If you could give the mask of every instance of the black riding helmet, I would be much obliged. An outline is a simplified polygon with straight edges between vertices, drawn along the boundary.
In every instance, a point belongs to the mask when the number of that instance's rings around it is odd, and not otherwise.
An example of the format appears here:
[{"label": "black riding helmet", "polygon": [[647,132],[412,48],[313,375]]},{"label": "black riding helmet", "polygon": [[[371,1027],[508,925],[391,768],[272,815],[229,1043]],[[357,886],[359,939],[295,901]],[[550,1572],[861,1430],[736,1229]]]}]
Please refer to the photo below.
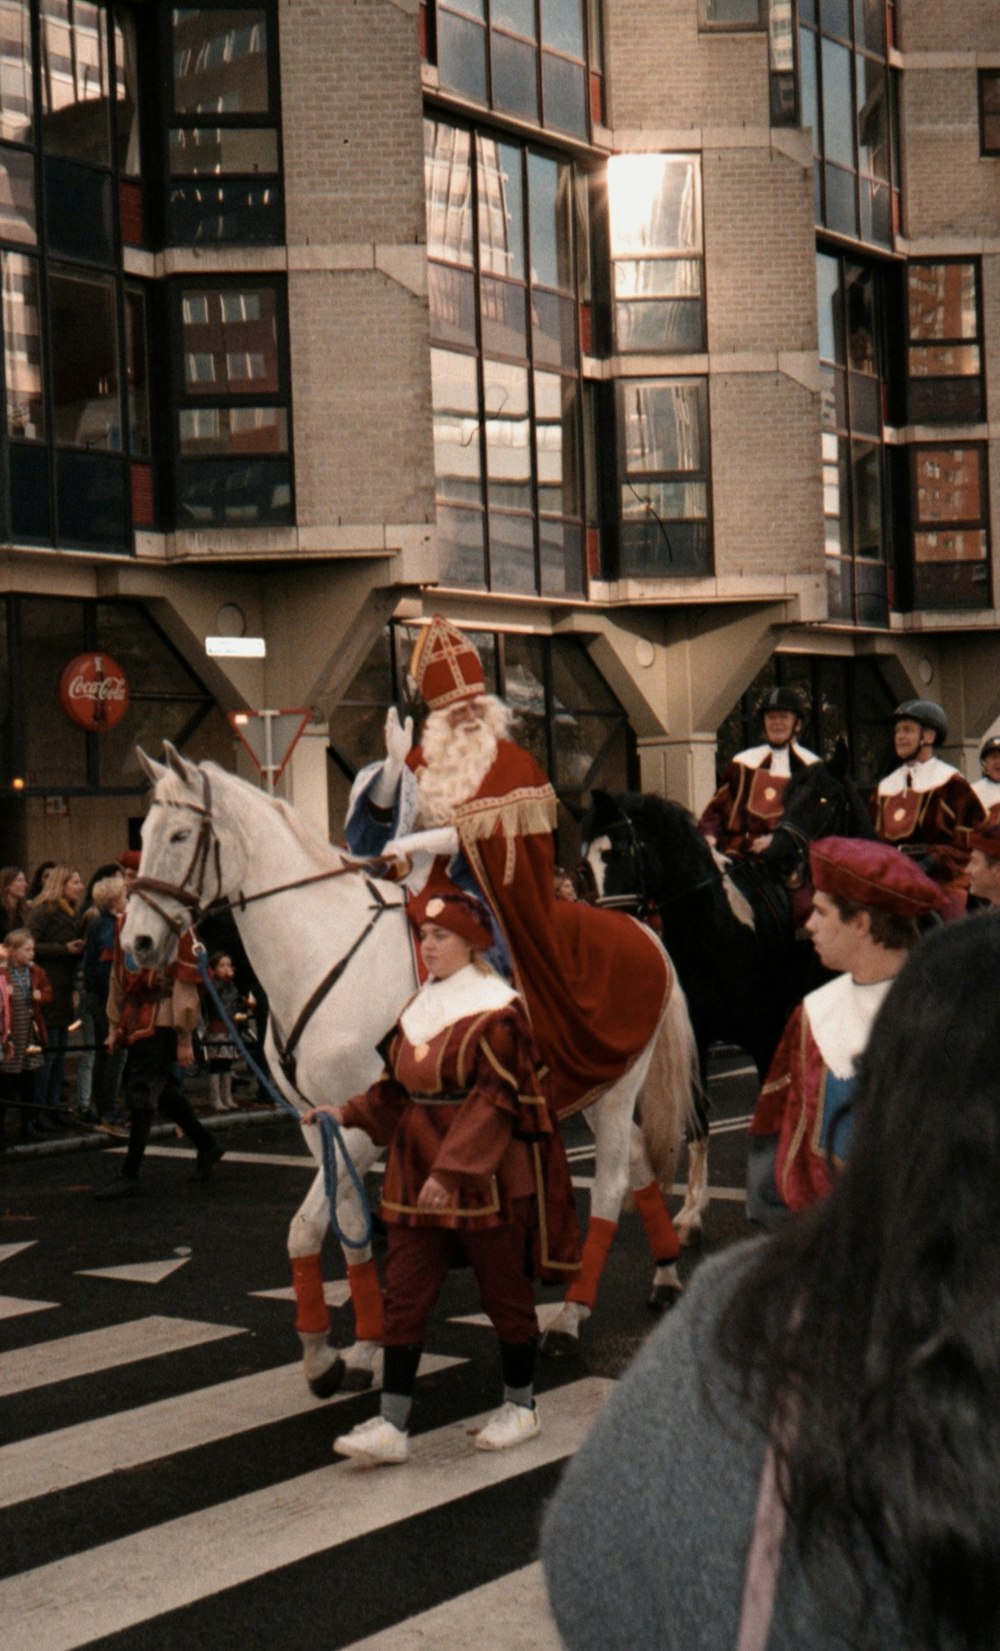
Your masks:
[{"label": "black riding helmet", "polygon": [[757,709],[762,718],[768,711],[784,711],[791,712],[802,722],[805,717],[805,706],[802,698],[796,689],[783,685],[772,688],[765,696]]},{"label": "black riding helmet", "polygon": [[1000,754],[1000,735],[993,735],[984,740],[979,753],[980,762],[982,763],[987,756]]},{"label": "black riding helmet", "polygon": [[908,720],[933,729],[935,733],[935,745],[943,744],[947,737],[948,729],[947,717],[942,707],[935,702],[923,699],[914,699],[901,702],[895,709],[892,716],[893,723]]}]

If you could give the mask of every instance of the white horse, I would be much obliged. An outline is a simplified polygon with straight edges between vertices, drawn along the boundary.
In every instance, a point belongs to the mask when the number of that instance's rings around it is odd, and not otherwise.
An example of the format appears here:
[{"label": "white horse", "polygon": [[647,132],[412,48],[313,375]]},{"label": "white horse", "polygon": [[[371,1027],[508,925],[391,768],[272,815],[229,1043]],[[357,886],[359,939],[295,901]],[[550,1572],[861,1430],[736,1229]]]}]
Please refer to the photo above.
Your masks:
[{"label": "white horse", "polygon": [[[268,996],[271,1011],[265,1052],[277,1087],[300,1112],[319,1102],[336,1104],[366,1089],[383,1069],[377,1048],[417,986],[401,887],[373,877],[307,828],[293,809],[211,763],[192,765],[165,742],[166,766],[138,753],[155,793],[142,832],[142,861],[122,933],[122,944],[140,968],[168,964],[181,935],[216,901],[229,904],[251,964]],[[589,1314],[610,1236],[630,1186],[648,1195],[640,1207],[655,1257],[662,1254],[663,1217],[649,1219],[649,1185],[669,1186],[694,1095],[695,1050],[683,995],[675,979],[659,1027],[624,1076],[584,1112],[595,1141],[595,1175],[583,1272],[545,1337],[549,1352],[575,1346],[580,1324]],[[340,1383],[365,1388],[377,1377],[382,1329],[380,1292],[370,1247],[345,1249],[357,1337],[344,1362],[329,1342],[329,1313],[324,1299],[320,1252],[330,1221],[319,1128],[303,1125],[305,1139],[318,1165],[317,1176],[290,1225],[289,1246],[306,1380],[319,1397],[329,1396]],[[357,1192],[342,1166],[337,1181],[337,1230],[356,1242],[365,1236],[366,1219]],[[342,1140],[361,1178],[380,1153],[365,1132],[350,1128]],[[659,1306],[675,1299],[681,1288],[673,1263],[657,1265],[650,1301]],[[641,1132],[633,1123],[638,1094],[644,1089]]]}]

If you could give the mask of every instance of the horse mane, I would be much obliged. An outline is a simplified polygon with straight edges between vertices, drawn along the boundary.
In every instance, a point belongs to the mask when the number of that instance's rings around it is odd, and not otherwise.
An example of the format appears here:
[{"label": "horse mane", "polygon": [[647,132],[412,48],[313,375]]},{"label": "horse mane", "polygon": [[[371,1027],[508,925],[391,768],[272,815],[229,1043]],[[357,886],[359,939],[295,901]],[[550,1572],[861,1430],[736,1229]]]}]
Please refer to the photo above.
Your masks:
[{"label": "horse mane", "polygon": [[850,816],[849,829],[842,834],[868,838],[875,837],[874,828],[859,788],[846,770],[846,747],[843,756],[838,752],[832,761],[819,761],[795,770],[791,775],[784,799],[784,806],[786,813],[790,803],[799,792],[826,783],[839,787],[846,800]]},{"label": "horse mane", "polygon": [[[207,760],[195,766],[207,775],[212,783],[233,784],[250,792],[255,800],[277,814],[301,847],[321,870],[339,865],[342,857],[332,845],[303,820],[301,815],[283,799],[270,796],[214,762]],[[172,770],[168,770],[156,781],[157,800],[182,804],[192,800],[192,787]],[[245,822],[237,815],[233,823],[248,849],[249,841]]]}]

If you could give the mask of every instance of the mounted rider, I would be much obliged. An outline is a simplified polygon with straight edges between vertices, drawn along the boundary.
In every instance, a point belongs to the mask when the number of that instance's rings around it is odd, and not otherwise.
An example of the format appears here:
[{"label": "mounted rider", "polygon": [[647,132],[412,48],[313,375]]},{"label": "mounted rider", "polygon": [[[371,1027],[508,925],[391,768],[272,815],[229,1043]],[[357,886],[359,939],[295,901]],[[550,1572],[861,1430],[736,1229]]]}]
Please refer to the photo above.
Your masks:
[{"label": "mounted rider", "polygon": [[968,830],[985,820],[985,808],[969,783],[957,769],[936,755],[936,748],[947,740],[948,722],[942,706],[930,700],[914,699],[901,702],[893,713],[893,744],[900,764],[880,781],[871,799],[871,812],[876,834],[883,841],[913,857],[948,891],[953,912],[964,910],[968,887],[966,872],[969,851]]},{"label": "mounted rider", "polygon": [[1000,824],[1000,735],[993,735],[986,738],[981,746],[979,756],[983,776],[972,784],[972,788],[982,803],[987,815],[987,824]]},{"label": "mounted rider", "polygon": [[799,744],[797,737],[804,723],[805,706],[797,690],[785,685],[771,689],[758,708],[767,742],[740,752],[726,765],[719,787],[699,818],[698,827],[705,839],[722,854],[739,857],[761,852],[782,814],[784,795],[791,775],[798,769],[819,762],[817,755]]}]

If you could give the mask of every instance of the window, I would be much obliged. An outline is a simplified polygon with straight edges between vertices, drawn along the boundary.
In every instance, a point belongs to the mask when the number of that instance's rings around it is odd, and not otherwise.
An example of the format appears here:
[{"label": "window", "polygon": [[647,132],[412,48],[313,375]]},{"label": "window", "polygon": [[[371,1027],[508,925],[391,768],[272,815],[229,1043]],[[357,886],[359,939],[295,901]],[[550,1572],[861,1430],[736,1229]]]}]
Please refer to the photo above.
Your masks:
[{"label": "window", "polygon": [[898,212],[898,180],[892,83],[887,62],[886,13],[883,0],[825,0],[821,8],[812,0],[800,6],[799,47],[802,125],[812,127],[816,164],[816,220],[835,233],[887,247],[892,245],[894,212]]},{"label": "window", "polygon": [[277,18],[274,7],[169,7],[172,78],[172,108],[167,143],[170,184],[167,215],[167,238],[179,244],[227,243],[278,244],[283,238],[283,194],[280,156],[276,38]]},{"label": "window", "polygon": [[909,424],[976,423],[984,417],[977,264],[957,262],[925,263],[911,263],[907,270],[908,354],[907,362]]},{"label": "window", "polygon": [[799,109],[795,57],[795,21],[793,0],[770,0],[768,15],[770,120],[772,126],[796,126],[799,122]]},{"label": "window", "polygon": [[626,380],[617,385],[617,418],[620,448],[620,529],[619,576],[623,578],[647,576],[668,577],[710,572],[707,380],[700,377],[668,380]]},{"label": "window", "polygon": [[280,283],[236,280],[216,285],[178,286],[175,313],[179,336],[176,439],[178,458],[177,528],[238,527],[287,524],[293,520],[288,407],[288,358],[284,294]]},{"label": "window", "polygon": [[982,155],[1000,155],[1000,69],[989,69],[979,71],[979,94],[980,116],[981,151]]},{"label": "window", "polygon": [[590,76],[600,76],[597,6],[587,0],[514,0],[438,0],[433,12],[440,86],[483,105],[543,127],[586,139],[589,131]]},{"label": "window", "polygon": [[439,538],[445,552],[445,581],[456,586],[555,595],[583,590],[583,507],[580,482],[581,407],[574,248],[577,222],[573,169],[567,162],[483,132],[473,133],[443,121],[427,121],[425,150],[435,449]]},{"label": "window", "polygon": [[883,343],[885,303],[880,274],[874,266],[821,252],[817,259],[817,293],[821,382],[822,462],[829,608],[831,616],[862,624],[884,625],[888,614],[888,586],[886,566],[890,558],[888,470],[883,439],[882,403],[886,390]]},{"label": "window", "polygon": [[705,336],[702,290],[702,230],[700,158],[695,155],[653,155],[617,155],[608,160],[608,188],[613,279],[615,340],[618,352],[689,353],[704,350]]},{"label": "window", "polygon": [[704,30],[732,31],[737,30],[759,30],[765,26],[765,0],[699,0],[699,27]]},{"label": "window", "polygon": [[917,445],[912,450],[914,605],[923,608],[988,607],[990,603],[988,513],[986,451],[985,444]]}]

